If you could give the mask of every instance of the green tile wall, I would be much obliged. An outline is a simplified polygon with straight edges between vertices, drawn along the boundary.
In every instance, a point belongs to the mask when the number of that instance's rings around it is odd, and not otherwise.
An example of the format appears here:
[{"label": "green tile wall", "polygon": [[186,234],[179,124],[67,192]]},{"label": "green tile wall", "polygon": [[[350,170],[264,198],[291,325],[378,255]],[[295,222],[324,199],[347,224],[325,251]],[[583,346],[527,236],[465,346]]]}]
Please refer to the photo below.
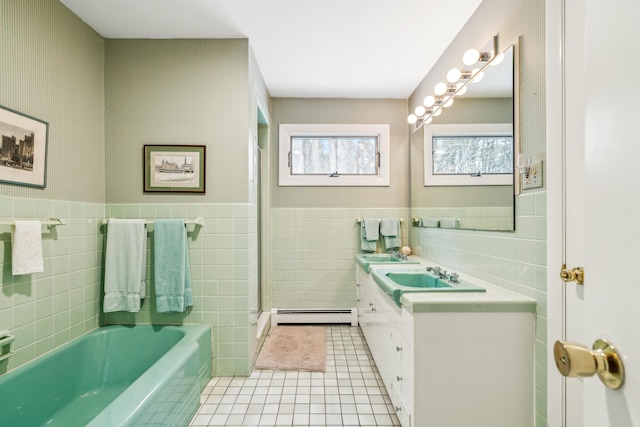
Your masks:
[{"label": "green tile wall", "polygon": [[[257,313],[256,308],[257,260],[256,207],[248,204],[115,204],[109,205],[0,196],[0,219],[61,217],[67,223],[50,231],[43,226],[43,248],[45,260],[45,272],[32,275],[11,276],[10,226],[0,226],[0,265],[2,272],[0,279],[0,330],[11,329],[17,337],[14,344],[15,356],[0,364],[0,373],[13,369],[103,324],[124,323],[156,323],[163,324],[206,323],[212,325],[214,375],[248,375],[255,359]],[[104,235],[103,219],[112,217],[125,218],[204,218],[204,226],[197,232],[189,232],[189,248],[195,307],[184,313],[160,314],[155,311],[155,299],[151,281],[149,295],[139,313],[101,313],[103,249]]]},{"label": "green tile wall", "polygon": [[42,219],[50,217],[62,218],[66,223],[50,230],[43,225],[43,249],[45,272],[36,274],[13,276],[11,270],[11,227],[4,225],[0,226],[0,316],[0,330],[9,329],[17,336],[12,348],[17,354],[0,364],[0,373],[13,369],[99,326],[102,265],[102,236],[99,231],[99,225],[104,215],[104,204],[0,196],[0,219]]},{"label": "green tile wall", "polygon": [[[183,313],[158,313],[155,309],[155,296],[152,282],[148,281],[149,297],[144,301],[140,313],[115,312],[105,314],[105,324],[157,323],[162,324],[204,323],[212,325],[213,361],[214,375],[249,375],[254,361],[256,341],[255,289],[257,281],[256,249],[257,237],[255,216],[256,212],[255,206],[250,204],[195,204],[168,203],[164,204],[107,204],[107,218],[187,218],[204,217],[204,226],[198,229],[189,226],[188,240],[194,300],[194,306]],[[152,269],[149,256],[147,269]]]},{"label": "green tile wall", "polygon": [[536,395],[536,415],[538,422],[546,419],[546,361],[547,341],[546,334],[547,308],[546,262],[546,191],[524,193],[516,198],[516,228],[514,233],[502,232],[459,230],[449,230],[430,228],[413,228],[411,234],[413,248],[416,254],[440,263],[450,269],[468,274],[510,290],[536,299],[537,303],[535,373]]},{"label": "green tile wall", "polygon": [[[354,254],[360,251],[360,226],[355,220],[360,217],[399,217],[405,219],[402,224],[403,242],[408,242],[407,235],[408,210],[404,208],[327,208],[323,209],[303,208],[272,208],[272,307],[277,308],[341,308],[354,307],[356,303]],[[378,243],[378,251],[384,252],[384,248]]]}]

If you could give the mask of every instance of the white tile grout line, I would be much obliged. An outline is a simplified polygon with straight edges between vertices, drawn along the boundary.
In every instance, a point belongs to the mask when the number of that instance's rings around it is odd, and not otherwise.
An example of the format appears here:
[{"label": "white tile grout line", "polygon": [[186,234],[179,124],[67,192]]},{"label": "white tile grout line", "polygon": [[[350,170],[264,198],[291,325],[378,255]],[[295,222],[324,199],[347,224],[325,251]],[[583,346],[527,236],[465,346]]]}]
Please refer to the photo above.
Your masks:
[{"label": "white tile grout line", "polygon": [[369,350],[359,328],[339,325],[328,325],[327,330],[327,372],[315,372],[254,370],[249,377],[213,377],[201,395],[201,406],[189,425],[190,427],[211,426],[242,427],[247,426],[273,427],[294,426],[342,427],[346,426],[363,427],[400,426],[399,422]]}]

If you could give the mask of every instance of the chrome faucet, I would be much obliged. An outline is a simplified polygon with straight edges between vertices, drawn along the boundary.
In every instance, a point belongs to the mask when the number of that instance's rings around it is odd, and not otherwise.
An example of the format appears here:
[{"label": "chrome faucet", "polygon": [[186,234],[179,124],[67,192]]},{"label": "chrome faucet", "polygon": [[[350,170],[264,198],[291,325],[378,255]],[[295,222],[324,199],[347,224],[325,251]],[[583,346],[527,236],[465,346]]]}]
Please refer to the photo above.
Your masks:
[{"label": "chrome faucet", "polygon": [[441,279],[446,277],[447,272],[446,270],[442,270],[440,267],[436,267],[435,266],[434,271],[438,276]]},{"label": "chrome faucet", "polygon": [[444,278],[447,276],[447,272],[446,270],[442,270],[441,267],[437,266],[433,267],[427,267],[426,270],[428,271],[432,271],[440,278]]},{"label": "chrome faucet", "polygon": [[426,269],[428,272],[432,272],[437,275],[440,279],[447,279],[449,282],[454,283],[458,283],[459,274],[454,272],[449,273],[445,270],[438,266],[430,267],[432,266],[427,266]]},{"label": "chrome faucet", "polygon": [[387,250],[387,253],[393,255],[393,257],[398,259],[401,260],[408,260],[407,255],[400,253],[400,251],[393,249],[389,249],[391,250]]}]

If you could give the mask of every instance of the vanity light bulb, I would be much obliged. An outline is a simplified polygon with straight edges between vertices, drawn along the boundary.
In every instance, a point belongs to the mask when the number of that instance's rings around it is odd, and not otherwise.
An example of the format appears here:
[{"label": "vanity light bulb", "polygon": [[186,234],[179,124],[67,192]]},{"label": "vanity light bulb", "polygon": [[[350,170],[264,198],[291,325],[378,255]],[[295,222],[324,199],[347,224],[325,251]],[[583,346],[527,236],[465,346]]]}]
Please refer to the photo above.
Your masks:
[{"label": "vanity light bulb", "polygon": [[423,101],[424,106],[426,107],[430,107],[434,105],[435,103],[435,99],[434,97],[429,95],[430,96],[425,97]]},{"label": "vanity light bulb", "polygon": [[454,83],[461,79],[462,74],[460,70],[456,68],[452,68],[447,74],[447,79],[450,83]]},{"label": "vanity light bulb", "polygon": [[450,97],[443,105],[443,107],[447,108],[453,105],[454,101],[453,97]]},{"label": "vanity light bulb", "polygon": [[466,65],[472,65],[476,63],[480,58],[480,54],[478,50],[476,49],[469,49],[463,56],[463,63]]},{"label": "vanity light bulb", "polygon": [[416,107],[415,111],[415,115],[418,116],[422,116],[425,114],[426,110],[424,106],[420,105]]},{"label": "vanity light bulb", "polygon": [[415,124],[417,121],[417,116],[413,114],[410,114],[407,119],[407,122],[410,124]]},{"label": "vanity light bulb", "polygon": [[435,117],[440,116],[442,112],[442,108],[441,108],[437,110],[431,115]]},{"label": "vanity light bulb", "polygon": [[433,120],[431,116],[425,120],[424,123],[426,124],[430,124],[432,121]]},{"label": "vanity light bulb", "polygon": [[445,83],[441,82],[437,84],[434,89],[435,94],[439,96],[444,94],[447,90],[447,86]]},{"label": "vanity light bulb", "polygon": [[467,92],[468,86],[461,87],[463,86],[463,83],[459,83],[457,86],[458,90],[456,94],[458,96],[464,95]]}]

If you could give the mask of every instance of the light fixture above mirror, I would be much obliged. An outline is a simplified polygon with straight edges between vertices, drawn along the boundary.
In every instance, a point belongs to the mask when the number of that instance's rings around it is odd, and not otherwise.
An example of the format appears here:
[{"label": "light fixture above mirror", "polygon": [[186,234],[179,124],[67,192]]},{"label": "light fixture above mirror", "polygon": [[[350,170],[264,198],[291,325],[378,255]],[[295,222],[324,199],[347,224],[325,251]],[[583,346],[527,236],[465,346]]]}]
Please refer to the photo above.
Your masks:
[{"label": "light fixture above mirror", "polygon": [[431,123],[433,117],[439,116],[444,108],[450,107],[453,104],[455,95],[463,95],[467,90],[467,86],[472,83],[478,82],[483,78],[485,68],[493,64],[499,64],[502,60],[502,55],[498,53],[498,37],[494,36],[480,51],[473,49],[468,50],[463,56],[463,63],[465,64],[461,69],[453,68],[447,73],[447,82],[441,82],[435,85],[434,90],[434,96],[430,95],[424,98],[422,105],[417,106],[413,113],[408,116],[407,120],[410,125],[416,124],[416,129],[425,124]]},{"label": "light fixture above mirror", "polygon": [[[442,154],[434,152],[432,135],[428,136],[428,132],[437,129],[431,126],[458,125],[457,135],[467,133],[485,133],[486,129],[479,127],[472,127],[461,133],[460,126],[478,124],[485,126],[502,123],[510,127],[503,132],[513,134],[513,153],[516,159],[520,152],[519,141],[519,74],[518,65],[519,61],[518,40],[512,44],[500,48],[498,55],[491,61],[492,66],[502,59],[500,65],[485,68],[483,81],[465,86],[468,90],[464,96],[458,91],[452,108],[442,109],[445,113],[438,117],[434,117],[432,123],[418,126],[412,131],[410,140],[411,176],[411,195],[410,201],[412,217],[457,218],[456,228],[467,229],[513,232],[515,227],[514,214],[514,194],[518,194],[519,171],[512,175],[510,185],[497,183],[483,183],[479,185],[452,185],[443,183],[436,185],[426,184],[425,173],[433,167],[433,162],[427,157]],[[447,165],[457,164],[459,157],[462,161],[464,157],[461,151],[460,156],[452,154]],[[471,173],[464,173],[469,179],[477,180],[490,175],[485,173],[471,175]],[[421,96],[415,98],[413,105],[422,104],[419,100],[430,94],[422,92]],[[445,74],[452,66],[449,58],[448,67],[440,68],[440,74]],[[412,233],[421,233],[420,227],[412,227]],[[496,135],[493,129],[490,134]]]}]

